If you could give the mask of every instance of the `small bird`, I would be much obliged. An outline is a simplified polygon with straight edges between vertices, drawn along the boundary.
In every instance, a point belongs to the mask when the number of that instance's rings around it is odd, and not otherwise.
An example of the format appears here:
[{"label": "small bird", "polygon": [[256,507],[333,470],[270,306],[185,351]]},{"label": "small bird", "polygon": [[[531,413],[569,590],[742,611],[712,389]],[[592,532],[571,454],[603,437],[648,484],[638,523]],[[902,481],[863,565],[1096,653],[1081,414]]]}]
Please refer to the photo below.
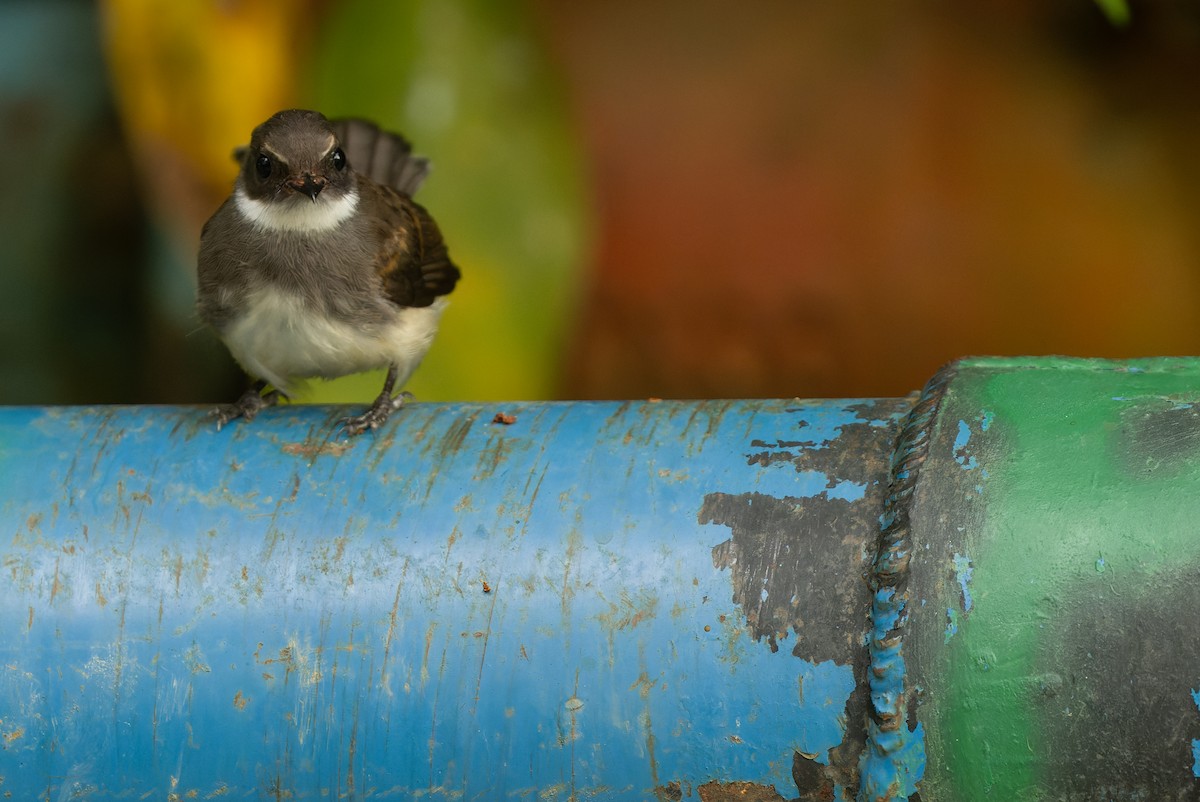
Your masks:
[{"label": "small bird", "polygon": [[214,409],[218,428],[239,417],[251,421],[260,410],[289,395],[306,377],[332,378],[377,368],[388,368],[382,391],[366,412],[342,421],[349,435],[379,427],[408,395],[392,393],[409,379],[431,345],[448,296],[460,278],[434,219],[411,197],[429,171],[428,160],[412,155],[409,142],[360,119],[329,120],[315,110],[281,110],[252,131],[249,145],[234,151],[241,168],[232,194],[203,226],[198,261],[198,310],[202,319],[215,330],[242,368],[257,381],[237,402]]}]

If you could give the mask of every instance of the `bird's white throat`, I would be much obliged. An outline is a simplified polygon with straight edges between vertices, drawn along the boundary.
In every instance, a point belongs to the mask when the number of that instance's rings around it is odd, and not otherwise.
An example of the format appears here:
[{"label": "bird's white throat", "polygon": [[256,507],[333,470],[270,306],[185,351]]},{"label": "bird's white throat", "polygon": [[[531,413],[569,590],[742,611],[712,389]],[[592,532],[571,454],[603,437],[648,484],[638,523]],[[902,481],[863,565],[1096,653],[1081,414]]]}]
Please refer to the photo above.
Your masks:
[{"label": "bird's white throat", "polygon": [[356,189],[336,199],[319,196],[314,203],[305,198],[296,202],[267,202],[250,198],[242,187],[238,187],[234,194],[234,202],[237,209],[248,221],[266,230],[302,233],[320,232],[332,229],[344,222],[355,212],[359,197]]}]

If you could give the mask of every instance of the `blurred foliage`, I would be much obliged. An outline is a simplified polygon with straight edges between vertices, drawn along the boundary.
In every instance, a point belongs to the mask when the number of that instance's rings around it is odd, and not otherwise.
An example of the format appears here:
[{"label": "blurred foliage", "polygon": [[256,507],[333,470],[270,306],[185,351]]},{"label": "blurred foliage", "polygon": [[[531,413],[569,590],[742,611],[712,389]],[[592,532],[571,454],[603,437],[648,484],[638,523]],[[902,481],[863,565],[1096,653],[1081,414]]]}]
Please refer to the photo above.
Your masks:
[{"label": "blurred foliage", "polygon": [[[422,400],[544,398],[554,395],[584,247],[584,208],[577,138],[568,128],[562,90],[541,48],[529,9],[522,3],[497,4],[488,0],[413,0],[401,3],[349,0],[331,6],[312,60],[310,105],[332,116],[354,115],[369,118],[410,138],[417,152],[431,157],[435,169],[417,196],[441,226],[464,278],[450,299],[437,342],[408,387]],[[383,374],[361,376],[312,386],[314,398],[325,401],[373,398]]]},{"label": "blurred foliage", "polygon": [[152,171],[167,168],[158,159],[167,158],[221,194],[229,190],[223,178],[231,174],[231,148],[248,137],[247,121],[261,118],[264,109],[277,109],[288,104],[294,95],[294,79],[309,38],[311,18],[301,12],[313,6],[293,0],[255,0],[251,2],[162,2],[158,0],[104,0],[104,29],[112,81],[126,122],[153,163],[145,166]]},{"label": "blurred foliage", "polygon": [[211,2],[204,0],[101,0],[101,31],[109,69],[109,78],[129,150],[136,167],[147,216],[142,306],[133,311],[147,319],[142,369],[148,378],[138,399],[165,402],[219,401],[239,391],[246,381],[214,335],[203,328],[194,308],[195,263],[200,227],[230,191],[235,172],[230,152],[247,138],[252,127],[280,108],[294,105],[300,63],[309,51],[322,0],[259,0]]},{"label": "blurred foliage", "polygon": [[1116,26],[1121,27],[1127,26],[1130,21],[1130,10],[1125,0],[1094,0],[1108,19],[1110,23]]}]

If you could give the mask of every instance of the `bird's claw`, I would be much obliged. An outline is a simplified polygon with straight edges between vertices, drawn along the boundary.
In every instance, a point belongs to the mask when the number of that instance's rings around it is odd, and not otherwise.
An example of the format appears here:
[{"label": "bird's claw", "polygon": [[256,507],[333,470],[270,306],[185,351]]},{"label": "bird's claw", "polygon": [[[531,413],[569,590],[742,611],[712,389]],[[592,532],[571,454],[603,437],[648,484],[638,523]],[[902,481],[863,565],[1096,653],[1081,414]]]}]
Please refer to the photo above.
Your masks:
[{"label": "bird's claw", "polygon": [[393,397],[387,394],[381,394],[367,411],[360,415],[347,417],[340,420],[340,425],[348,436],[354,436],[369,430],[373,430],[385,423],[392,413],[400,408],[409,400],[413,398],[411,393],[404,391]]},{"label": "bird's claw", "polygon": [[209,416],[217,419],[217,431],[221,430],[223,426],[235,419],[241,418],[247,422],[251,421],[255,418],[259,411],[276,403],[280,395],[279,391],[273,390],[263,395],[259,386],[247,390],[235,403],[218,405],[209,412]]}]

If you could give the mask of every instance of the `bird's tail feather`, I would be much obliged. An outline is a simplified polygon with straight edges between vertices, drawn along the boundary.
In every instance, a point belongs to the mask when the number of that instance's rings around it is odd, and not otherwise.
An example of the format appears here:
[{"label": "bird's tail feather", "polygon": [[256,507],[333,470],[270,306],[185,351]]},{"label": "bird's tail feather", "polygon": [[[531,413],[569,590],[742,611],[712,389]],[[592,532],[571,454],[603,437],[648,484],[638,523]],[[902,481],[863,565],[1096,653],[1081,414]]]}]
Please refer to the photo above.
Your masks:
[{"label": "bird's tail feather", "polygon": [[430,170],[429,159],[411,154],[411,145],[402,136],[384,131],[369,121],[353,118],[331,120],[332,125],[345,153],[350,167],[378,183],[389,186],[412,197]]}]

